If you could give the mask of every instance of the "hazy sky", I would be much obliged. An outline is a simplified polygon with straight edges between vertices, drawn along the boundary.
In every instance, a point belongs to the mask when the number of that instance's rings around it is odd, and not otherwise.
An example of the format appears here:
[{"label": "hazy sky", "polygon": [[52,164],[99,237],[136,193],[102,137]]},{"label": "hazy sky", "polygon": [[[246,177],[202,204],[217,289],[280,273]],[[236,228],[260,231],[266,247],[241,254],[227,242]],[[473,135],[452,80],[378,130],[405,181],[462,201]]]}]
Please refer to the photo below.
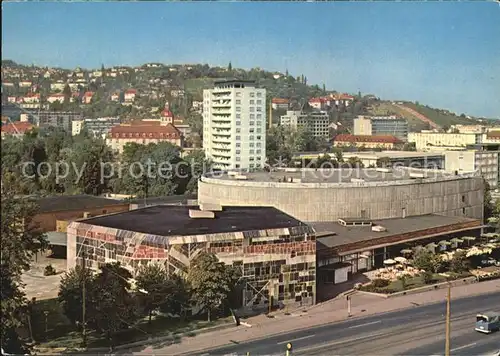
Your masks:
[{"label": "hazy sky", "polygon": [[142,64],[146,62],[181,63],[207,63],[211,65],[227,65],[230,60],[233,66],[245,68],[257,67],[284,72],[288,68],[291,75],[307,75],[310,83],[325,84],[329,89],[350,92],[372,93],[385,99],[406,99],[477,116],[500,117],[500,6],[492,2],[325,2],[312,3],[260,2],[50,2],[2,3],[2,57],[23,63],[71,68]]}]

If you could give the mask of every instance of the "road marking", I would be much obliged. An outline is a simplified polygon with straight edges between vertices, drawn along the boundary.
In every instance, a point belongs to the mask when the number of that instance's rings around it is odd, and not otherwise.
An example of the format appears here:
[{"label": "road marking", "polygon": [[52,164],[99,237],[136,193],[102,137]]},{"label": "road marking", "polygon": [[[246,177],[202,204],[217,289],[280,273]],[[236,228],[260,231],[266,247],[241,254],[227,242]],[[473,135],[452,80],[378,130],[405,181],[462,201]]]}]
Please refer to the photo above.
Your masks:
[{"label": "road marking", "polygon": [[370,334],[365,336],[343,340],[327,343],[320,344],[316,346],[307,348],[301,348],[297,350],[304,351],[309,351],[326,347],[338,345],[351,342],[358,341],[365,339],[367,339],[378,336],[384,335],[387,333],[383,332],[379,332],[379,333]]},{"label": "road marking", "polygon": [[356,328],[365,326],[370,325],[381,323],[380,319],[379,321],[376,321],[362,324],[349,327],[350,328]]},{"label": "road marking", "polygon": [[307,339],[315,336],[314,333],[313,335],[303,336],[305,337],[296,338],[292,340],[289,340],[276,343],[279,345],[286,344],[290,342],[295,342],[295,341]]},{"label": "road marking", "polygon": [[474,346],[478,343],[472,343],[467,345],[466,345],[452,349],[449,351],[451,352],[463,349]]}]

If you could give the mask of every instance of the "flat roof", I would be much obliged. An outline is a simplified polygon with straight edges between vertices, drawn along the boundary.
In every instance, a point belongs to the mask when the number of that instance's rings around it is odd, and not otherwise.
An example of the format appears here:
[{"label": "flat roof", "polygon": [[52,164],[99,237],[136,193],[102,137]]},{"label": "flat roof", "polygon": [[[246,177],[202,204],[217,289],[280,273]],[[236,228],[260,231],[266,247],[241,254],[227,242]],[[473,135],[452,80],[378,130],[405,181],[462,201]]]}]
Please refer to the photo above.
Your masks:
[{"label": "flat roof", "polygon": [[31,197],[39,206],[39,212],[43,213],[56,211],[67,210],[71,211],[74,210],[82,210],[117,205],[121,205],[128,204],[128,202],[112,199],[87,195],[60,195],[62,196],[36,197]]},{"label": "flat roof", "polygon": [[[427,170],[427,171],[416,169],[393,169],[389,172],[382,172],[372,169],[344,168],[346,169],[320,169],[300,170],[292,171],[280,170],[269,172],[263,171],[244,173],[248,180],[238,181],[243,183],[248,182],[273,182],[277,183],[282,182],[285,178],[287,183],[294,179],[300,180],[300,183],[351,183],[351,179],[362,179],[366,182],[400,181],[412,179],[411,173],[424,173],[426,178],[432,178],[449,177],[453,173],[442,170]],[[207,177],[225,181],[235,181],[235,178],[226,174],[216,174],[212,176],[207,174]]]},{"label": "flat roof", "polygon": [[65,232],[51,231],[46,233],[46,237],[49,245],[62,246],[67,246],[67,233]]},{"label": "flat roof", "polygon": [[214,81],[215,86],[216,85],[227,84],[235,84],[239,83],[244,84],[256,84],[256,81],[252,80],[247,80],[229,79],[224,79],[222,80],[218,80]]},{"label": "flat roof", "polygon": [[198,206],[164,205],[158,205],[150,207],[104,216],[81,220],[79,222],[87,224],[162,236],[185,236],[237,232],[259,230],[287,228],[307,225],[274,207],[223,207],[222,211],[215,211],[215,218],[190,218],[189,213],[190,209],[200,210]]},{"label": "flat roof", "polygon": [[191,194],[189,195],[175,195],[171,196],[153,197],[149,197],[145,199],[143,198],[137,198],[130,200],[130,204],[137,204],[142,207],[146,206],[166,204],[187,204],[188,200],[193,200],[197,199],[197,194]]},{"label": "flat roof", "polygon": [[356,157],[365,158],[374,157],[378,158],[387,157],[395,159],[400,158],[414,158],[427,157],[444,156],[444,152],[436,152],[430,151],[426,152],[408,151],[363,151],[361,152],[347,152],[343,153],[343,157]]},{"label": "flat roof", "polygon": [[388,230],[381,232],[372,231],[372,226],[343,226],[335,222],[309,222],[308,224],[314,228],[318,236],[329,234],[331,236],[319,237],[316,240],[328,248],[374,239],[428,229],[438,227],[474,221],[478,220],[477,219],[429,214],[430,215],[412,216],[404,218],[400,218],[377,220],[373,220],[373,225],[380,225]]}]

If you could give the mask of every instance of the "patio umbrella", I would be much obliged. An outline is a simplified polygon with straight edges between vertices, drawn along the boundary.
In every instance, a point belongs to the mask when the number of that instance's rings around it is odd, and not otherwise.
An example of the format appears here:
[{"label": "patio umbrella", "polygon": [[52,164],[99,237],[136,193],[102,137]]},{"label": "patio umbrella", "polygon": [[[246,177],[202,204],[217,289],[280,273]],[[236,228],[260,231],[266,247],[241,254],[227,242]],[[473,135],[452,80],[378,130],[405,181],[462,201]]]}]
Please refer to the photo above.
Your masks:
[{"label": "patio umbrella", "polygon": [[454,238],[450,240],[452,243],[461,243],[465,240],[458,238]]},{"label": "patio umbrella", "polygon": [[437,244],[442,245],[451,245],[451,244],[450,242],[445,240],[442,240]]},{"label": "patio umbrella", "polygon": [[464,240],[468,242],[468,246],[471,240],[472,241],[476,240],[476,237],[472,236],[466,236],[462,238]]},{"label": "patio umbrella", "polygon": [[468,241],[472,241],[476,240],[476,237],[472,236],[466,236],[462,238],[463,240]]},{"label": "patio umbrella", "polygon": [[481,246],[488,249],[490,249],[488,248],[495,249],[497,247],[496,244],[492,243],[488,243],[484,245]]},{"label": "patio umbrella", "polygon": [[393,259],[397,262],[402,263],[406,263],[407,261],[407,259],[403,257],[396,257]]},{"label": "patio umbrella", "polygon": [[383,263],[389,265],[398,263],[394,260],[392,259],[386,259],[388,260],[384,260]]},{"label": "patio umbrella", "polygon": [[402,254],[409,254],[413,253],[413,250],[411,249],[403,249],[399,252]]}]

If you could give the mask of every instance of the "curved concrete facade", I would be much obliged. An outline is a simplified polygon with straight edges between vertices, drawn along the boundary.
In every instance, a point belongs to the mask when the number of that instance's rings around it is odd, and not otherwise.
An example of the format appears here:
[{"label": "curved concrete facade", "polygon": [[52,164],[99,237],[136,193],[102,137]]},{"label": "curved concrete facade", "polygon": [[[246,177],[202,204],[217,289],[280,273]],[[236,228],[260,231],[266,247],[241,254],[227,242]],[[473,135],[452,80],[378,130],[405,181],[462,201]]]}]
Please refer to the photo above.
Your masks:
[{"label": "curved concrete facade", "polygon": [[483,219],[484,184],[482,177],[474,173],[456,175],[446,174],[442,171],[420,170],[411,170],[424,173],[426,178],[416,179],[405,178],[385,180],[381,178],[371,181],[348,183],[340,179],[341,183],[335,182],[320,183],[296,179],[297,182],[287,183],[273,181],[272,176],[267,179],[261,172],[259,179],[252,177],[253,173],[246,174],[248,180],[238,180],[227,176],[219,177],[203,176],[198,184],[198,202],[217,203],[225,205],[273,206],[296,218],[306,222],[321,221],[333,221],[339,218],[369,218],[374,219],[397,218],[429,214],[438,214],[452,216],[462,216]]}]

